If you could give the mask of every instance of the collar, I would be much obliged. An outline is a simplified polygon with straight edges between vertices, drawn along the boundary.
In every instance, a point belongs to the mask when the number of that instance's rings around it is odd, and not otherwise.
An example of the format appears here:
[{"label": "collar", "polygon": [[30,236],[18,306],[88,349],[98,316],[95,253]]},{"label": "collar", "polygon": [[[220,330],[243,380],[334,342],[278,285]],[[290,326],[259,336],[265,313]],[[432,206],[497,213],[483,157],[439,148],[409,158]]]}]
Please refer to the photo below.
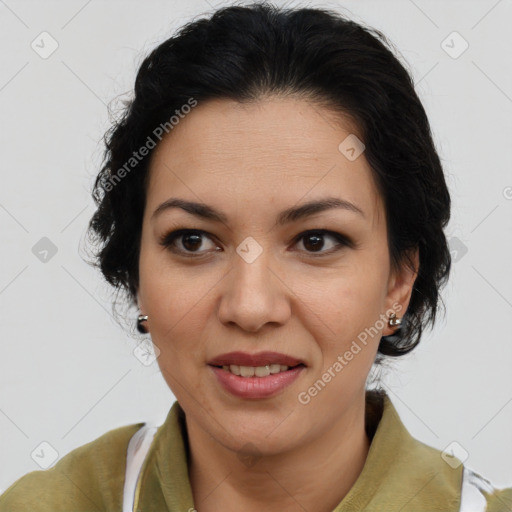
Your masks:
[{"label": "collar", "polygon": [[[379,510],[409,512],[458,512],[460,505],[460,493],[463,465],[453,468],[442,459],[440,451],[424,444],[411,436],[401,421],[393,404],[384,391],[368,391],[366,395],[366,430],[371,442],[369,451],[363,470],[350,490],[333,512],[375,511]],[[194,510],[192,492],[188,475],[188,439],[184,412],[177,400],[171,407],[164,423],[159,427],[141,470],[141,474],[136,489],[134,510],[149,512],[180,512]]]},{"label": "collar", "polygon": [[458,512],[460,507],[460,494],[463,468],[462,464],[454,468],[443,460],[440,451],[417,440],[408,433],[388,395],[382,391],[367,393],[366,406],[366,418],[373,416],[378,417],[379,401],[381,404],[382,414],[375,431],[366,461],[362,471],[352,488],[333,512],[354,512],[363,510],[374,511],[378,510],[408,512]]}]

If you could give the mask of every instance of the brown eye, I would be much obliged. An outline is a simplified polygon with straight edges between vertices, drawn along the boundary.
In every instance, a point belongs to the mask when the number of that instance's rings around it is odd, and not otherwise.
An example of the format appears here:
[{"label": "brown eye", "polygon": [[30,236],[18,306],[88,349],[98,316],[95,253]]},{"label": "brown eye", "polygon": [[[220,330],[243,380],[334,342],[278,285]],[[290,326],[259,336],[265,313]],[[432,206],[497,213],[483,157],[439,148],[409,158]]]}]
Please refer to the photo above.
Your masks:
[{"label": "brown eye", "polygon": [[323,235],[311,234],[309,234],[303,238],[304,242],[304,247],[309,251],[317,251],[322,249],[324,245]]},{"label": "brown eye", "polygon": [[[168,249],[172,252],[187,257],[199,257],[204,256],[208,253],[214,251],[222,250],[213,240],[205,231],[186,229],[179,229],[165,235],[160,239],[160,244]],[[295,238],[294,246],[302,241],[304,249],[302,252],[312,256],[327,256],[338,251],[344,247],[354,247],[354,243],[346,237],[338,233],[326,230],[311,230],[302,233]],[[210,248],[208,245],[205,241],[210,241]]]},{"label": "brown eye", "polygon": [[[339,250],[344,246],[352,247],[353,245],[351,241],[342,235],[338,233],[325,230],[315,230],[302,233],[296,237],[296,242],[302,242],[306,252],[316,256],[328,255]],[[337,243],[327,243],[327,250],[323,250],[326,244],[325,239],[327,238],[333,240]]]},{"label": "brown eye", "polygon": [[182,235],[182,244],[185,249],[190,251],[194,251],[200,248],[200,247],[202,243],[201,235],[200,235],[194,233],[190,234],[186,234]]},{"label": "brown eye", "polygon": [[[180,229],[172,232],[166,235],[161,239],[160,244],[167,248],[173,252],[186,256],[190,256],[194,257],[198,256],[202,256],[209,251],[199,249],[208,249],[207,244],[205,244],[205,240],[212,240],[203,231],[193,230]],[[210,245],[210,249],[219,250],[218,246],[212,242]]]}]

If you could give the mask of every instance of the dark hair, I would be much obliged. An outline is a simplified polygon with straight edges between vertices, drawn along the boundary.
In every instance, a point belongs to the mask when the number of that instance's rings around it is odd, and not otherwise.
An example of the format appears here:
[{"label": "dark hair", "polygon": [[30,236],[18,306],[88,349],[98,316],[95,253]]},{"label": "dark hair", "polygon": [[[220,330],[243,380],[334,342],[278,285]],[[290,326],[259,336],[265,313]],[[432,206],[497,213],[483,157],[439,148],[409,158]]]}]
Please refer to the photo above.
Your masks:
[{"label": "dark hair", "polygon": [[271,94],[294,95],[323,105],[336,114],[354,120],[365,146],[365,155],[385,204],[391,265],[396,269],[403,263],[414,269],[409,251],[418,247],[420,263],[410,302],[401,327],[393,336],[381,337],[378,356],[399,356],[412,350],[419,342],[423,330],[429,323],[433,326],[441,301],[440,290],[449,277],[451,258],[443,229],[450,218],[450,197],[425,111],[415,91],[413,79],[390,49],[391,45],[380,31],[359,24],[331,10],[314,8],[286,9],[263,3],[218,9],[211,17],[192,21],[157,47],[143,60],[136,77],[134,96],[104,137],[106,147],[103,166],[96,178],[92,195],[97,207],[87,230],[91,240],[99,246],[93,264],[99,267],[106,280],[119,292],[124,292],[132,306],[136,305],[138,285],[138,261],[150,155],[138,159],[133,172],[125,166],[135,152],[146,145],[157,127],[167,125],[170,117],[192,98],[200,103],[217,97],[250,103]]}]

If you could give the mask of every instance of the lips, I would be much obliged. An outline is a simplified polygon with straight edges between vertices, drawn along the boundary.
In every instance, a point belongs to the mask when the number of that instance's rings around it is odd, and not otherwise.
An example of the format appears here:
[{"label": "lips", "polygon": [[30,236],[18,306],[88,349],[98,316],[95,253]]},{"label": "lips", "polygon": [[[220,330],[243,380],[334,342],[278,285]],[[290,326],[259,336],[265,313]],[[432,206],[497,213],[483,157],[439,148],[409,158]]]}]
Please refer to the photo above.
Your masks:
[{"label": "lips", "polygon": [[243,399],[265,399],[273,397],[293,384],[307,368],[303,365],[299,365],[286,371],[262,377],[246,377],[238,376],[221,368],[213,366],[209,368],[222,388],[230,394]]},{"label": "lips", "polygon": [[220,367],[226,365],[233,365],[257,367],[275,364],[285,365],[290,367],[294,367],[301,364],[305,366],[305,363],[301,360],[288,355],[269,351],[252,354],[243,352],[232,352],[220,355],[207,362],[211,366],[216,366]]}]

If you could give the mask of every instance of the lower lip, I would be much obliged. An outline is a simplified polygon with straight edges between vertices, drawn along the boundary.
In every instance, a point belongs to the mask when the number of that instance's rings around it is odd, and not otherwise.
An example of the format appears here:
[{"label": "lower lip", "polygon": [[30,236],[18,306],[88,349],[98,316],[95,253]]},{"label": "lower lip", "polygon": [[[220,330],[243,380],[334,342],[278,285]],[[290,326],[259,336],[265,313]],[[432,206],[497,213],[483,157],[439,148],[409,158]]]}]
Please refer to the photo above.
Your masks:
[{"label": "lower lip", "polygon": [[243,398],[266,398],[274,395],[286,387],[292,384],[299,376],[306,366],[300,365],[286,371],[275,374],[271,374],[265,377],[241,377],[223,369],[214,366],[210,366],[222,386],[228,391],[234,395]]}]

